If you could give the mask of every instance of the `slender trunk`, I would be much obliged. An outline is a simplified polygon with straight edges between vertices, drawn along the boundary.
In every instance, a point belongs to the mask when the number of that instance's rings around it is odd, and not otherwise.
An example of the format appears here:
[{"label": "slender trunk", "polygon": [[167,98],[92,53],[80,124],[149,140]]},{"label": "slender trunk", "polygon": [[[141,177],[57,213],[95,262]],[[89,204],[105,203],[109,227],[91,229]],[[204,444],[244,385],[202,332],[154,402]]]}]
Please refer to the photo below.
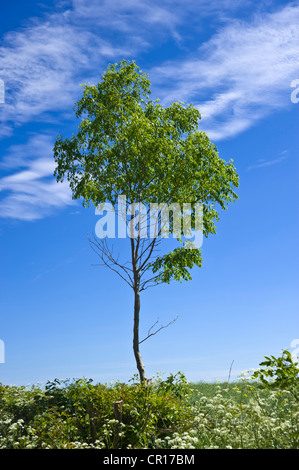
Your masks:
[{"label": "slender trunk", "polygon": [[140,299],[139,286],[135,286],[134,291],[134,317],[133,340],[133,349],[135,357],[136,363],[140,378],[140,381],[143,382],[146,380],[145,369],[142,360],[139,348],[139,325],[140,303]]},{"label": "slender trunk", "polygon": [[143,364],[139,348],[139,329],[140,307],[140,275],[138,271],[136,260],[137,257],[135,251],[134,241],[131,237],[132,258],[132,262],[134,278],[134,316],[133,339],[133,349],[137,367],[141,383],[145,381],[146,379],[144,364]]}]

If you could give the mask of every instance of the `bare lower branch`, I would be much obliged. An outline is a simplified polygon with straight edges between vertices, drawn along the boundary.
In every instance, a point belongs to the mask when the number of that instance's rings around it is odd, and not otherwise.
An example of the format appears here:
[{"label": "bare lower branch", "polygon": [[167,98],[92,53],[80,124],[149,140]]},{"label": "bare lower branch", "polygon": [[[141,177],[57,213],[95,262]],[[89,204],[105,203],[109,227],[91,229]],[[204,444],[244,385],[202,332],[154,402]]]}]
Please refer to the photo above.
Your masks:
[{"label": "bare lower branch", "polygon": [[140,292],[141,292],[149,288],[150,287],[154,287],[160,285],[158,284],[162,284],[162,281],[158,282],[157,279],[158,279],[158,275],[156,275],[146,280],[141,282],[140,285]]},{"label": "bare lower branch", "polygon": [[[138,270],[139,268],[139,272],[141,272],[145,269],[147,269],[147,264],[152,255],[155,250],[155,247],[162,242],[160,241],[162,240],[155,238],[154,238],[143,251],[140,255],[139,258],[140,264]],[[149,251],[145,259],[143,261],[142,258],[148,249]]]},{"label": "bare lower branch", "polygon": [[[118,257],[116,258],[113,254],[113,246],[112,249],[109,248],[105,239],[103,240],[97,241],[94,235],[94,241],[88,237],[91,247],[100,258],[102,260],[102,264],[109,268],[113,271],[117,273],[132,289],[134,285],[132,277],[129,273],[132,272],[132,269],[126,266],[127,262],[121,265],[118,261]],[[120,271],[122,269],[123,273]]]},{"label": "bare lower branch", "polygon": [[142,340],[138,343],[140,344],[146,340],[150,337],[155,335],[160,331],[165,328],[166,328],[172,324],[177,320],[178,316],[177,314],[176,317],[170,322],[166,325],[163,326],[163,325],[157,330],[156,331],[151,333],[151,331],[157,323],[158,323],[159,319],[152,325],[148,331],[148,335]]}]

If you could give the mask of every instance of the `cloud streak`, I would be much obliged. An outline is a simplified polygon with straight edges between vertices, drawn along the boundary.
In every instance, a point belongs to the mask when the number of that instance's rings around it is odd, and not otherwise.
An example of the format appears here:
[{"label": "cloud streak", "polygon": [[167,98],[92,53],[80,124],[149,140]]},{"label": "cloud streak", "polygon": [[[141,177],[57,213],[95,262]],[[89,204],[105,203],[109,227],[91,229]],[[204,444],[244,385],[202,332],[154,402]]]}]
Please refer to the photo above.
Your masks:
[{"label": "cloud streak", "polygon": [[251,165],[245,170],[247,171],[256,170],[254,169],[264,168],[275,165],[281,162],[290,157],[287,154],[287,152],[282,152],[281,156],[273,159],[272,160],[268,160],[260,159],[256,164],[252,165]]},{"label": "cloud streak", "polygon": [[[189,58],[181,61],[171,61],[153,69],[152,73],[158,86],[168,82],[163,92],[163,102],[170,102],[174,100],[192,101],[196,104],[202,115],[204,130],[208,132],[211,138],[218,140],[231,137],[249,128],[272,111],[290,105],[290,82],[298,73],[299,39],[299,5],[288,6],[277,12],[257,17],[252,22],[234,21],[229,25],[224,27],[208,41],[199,47],[198,51]],[[212,97],[207,100],[207,94]]]},{"label": "cloud streak", "polygon": [[[2,167],[7,169],[11,164],[19,167],[19,171],[15,171],[6,176],[0,178],[0,207],[0,216],[4,218],[9,218],[29,221],[36,220],[51,214],[56,210],[74,204],[69,186],[66,183],[58,185],[53,177],[55,163],[51,155],[52,151],[51,139],[47,136],[43,136],[37,135],[32,137],[29,143],[11,147],[2,164]],[[37,157],[29,160],[25,158],[28,148],[33,148],[31,156]],[[34,155],[34,147],[38,155]],[[12,160],[7,159],[9,155]]]},{"label": "cloud streak", "polygon": [[0,49],[1,70],[0,75],[5,82],[6,94],[5,104],[0,110],[2,121],[17,125],[39,119],[54,121],[53,117],[48,114],[53,111],[60,112],[68,108],[78,96],[79,85],[82,80],[95,77],[100,72],[103,62],[107,57],[111,58],[130,52],[126,48],[112,45],[107,41],[88,31],[80,31],[76,25],[70,24],[53,14],[47,21],[21,31],[9,33],[4,39],[4,45]]}]

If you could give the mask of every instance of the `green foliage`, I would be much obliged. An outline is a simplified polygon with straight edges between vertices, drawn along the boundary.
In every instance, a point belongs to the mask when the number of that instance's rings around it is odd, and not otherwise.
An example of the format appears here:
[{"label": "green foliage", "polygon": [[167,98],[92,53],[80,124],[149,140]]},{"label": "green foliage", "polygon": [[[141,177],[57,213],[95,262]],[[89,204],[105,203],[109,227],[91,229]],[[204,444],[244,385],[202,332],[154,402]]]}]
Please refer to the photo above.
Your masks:
[{"label": "green foliage", "polygon": [[[135,63],[124,60],[116,64],[110,64],[97,85],[83,85],[83,96],[75,105],[75,113],[80,122],[77,134],[69,138],[58,136],[54,149],[54,157],[57,165],[55,171],[58,181],[68,180],[75,199],[82,198],[86,206],[92,203],[96,206],[107,201],[116,206],[118,195],[125,195],[128,205],[135,202],[165,204],[178,203],[182,208],[184,203],[192,204],[191,229],[195,228],[194,203],[203,204],[203,232],[206,237],[215,232],[215,222],[219,218],[217,206],[224,210],[229,203],[238,199],[235,191],[239,179],[232,161],[226,162],[219,157],[217,149],[204,132],[198,130],[198,125],[201,118],[199,111],[191,104],[187,106],[181,102],[175,102],[164,108],[158,100],[152,101],[149,78]],[[173,279],[181,281],[191,279],[189,271],[194,265],[201,266],[202,262],[200,252],[195,254],[181,246],[168,255],[160,257],[155,263],[149,265],[157,275],[156,282],[168,282]],[[170,223],[170,233],[173,228]]]},{"label": "green foliage", "polygon": [[168,378],[165,380],[158,379],[157,384],[157,394],[168,394],[180,400],[188,399],[192,394],[192,389],[190,386],[190,384],[182,372],[178,372],[176,375],[170,374]]},{"label": "green foliage", "polygon": [[[191,404],[187,401],[192,389],[182,373],[175,376],[171,376],[165,381],[160,380],[141,383],[137,380],[130,384],[117,383],[111,386],[99,384],[93,385],[91,380],[79,379],[72,382],[56,380],[47,384],[44,390],[37,387],[28,390],[23,387],[0,387],[1,402],[0,421],[0,448],[75,448],[79,447],[112,448],[134,448],[153,447],[157,436],[171,436],[175,433],[188,429],[192,420]],[[116,416],[115,406],[119,410]]]},{"label": "green foliage", "polygon": [[191,275],[187,268],[191,269],[194,265],[194,264],[201,268],[202,263],[202,259],[200,250],[192,250],[181,247],[182,248],[177,248],[165,255],[156,258],[154,262],[150,263],[149,267],[153,268],[152,269],[153,273],[159,273],[156,278],[156,281],[159,282],[170,283],[171,279],[181,282],[185,280],[191,280]]},{"label": "green foliage", "polygon": [[255,379],[256,378],[260,380],[263,386],[269,389],[273,389],[277,388],[290,391],[299,402],[298,388],[299,386],[299,371],[298,362],[294,362],[291,353],[287,350],[282,351],[282,356],[277,358],[273,355],[264,357],[267,359],[259,364],[264,367],[256,371],[255,371],[251,378]]}]

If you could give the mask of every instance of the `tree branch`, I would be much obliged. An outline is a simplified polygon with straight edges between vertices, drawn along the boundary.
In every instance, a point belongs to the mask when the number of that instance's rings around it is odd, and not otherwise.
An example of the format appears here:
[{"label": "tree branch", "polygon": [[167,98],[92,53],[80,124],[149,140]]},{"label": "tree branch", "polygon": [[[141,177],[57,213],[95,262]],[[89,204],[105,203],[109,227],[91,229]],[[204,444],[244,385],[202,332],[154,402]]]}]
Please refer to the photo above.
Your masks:
[{"label": "tree branch", "polygon": [[138,343],[140,344],[146,340],[150,337],[155,335],[160,331],[165,328],[166,328],[172,324],[177,320],[178,316],[177,314],[176,317],[170,322],[166,325],[164,326],[162,325],[159,329],[152,333],[150,333],[154,326],[158,323],[159,319],[152,325],[148,331],[148,335],[142,340]]},{"label": "tree branch", "polygon": [[[145,269],[146,270],[147,268],[148,267],[144,268],[151,257],[153,253],[155,246],[156,246],[161,243],[161,240],[156,238],[153,238],[153,239],[143,251],[140,255],[138,259],[140,263],[138,270],[141,272]],[[142,258],[148,249],[149,249],[149,252],[146,257],[145,260],[142,260]]]},{"label": "tree branch", "polygon": [[[154,287],[158,285],[163,283],[162,281],[158,282],[157,283],[158,275],[156,275],[146,280],[141,282],[140,285],[140,292],[141,292],[149,288],[150,287]],[[151,283],[153,284],[150,284]]]},{"label": "tree branch", "polygon": [[[132,272],[134,271],[130,268],[124,265],[128,263],[120,264],[117,257],[116,259],[113,254],[113,247],[112,250],[109,248],[105,239],[100,241],[100,242],[96,240],[94,234],[94,242],[88,237],[91,247],[96,254],[101,258],[102,264],[106,266],[116,273],[133,289],[134,283],[129,271]],[[122,269],[127,277],[127,278],[120,272],[118,268]],[[112,266],[118,267],[116,268]]]}]

